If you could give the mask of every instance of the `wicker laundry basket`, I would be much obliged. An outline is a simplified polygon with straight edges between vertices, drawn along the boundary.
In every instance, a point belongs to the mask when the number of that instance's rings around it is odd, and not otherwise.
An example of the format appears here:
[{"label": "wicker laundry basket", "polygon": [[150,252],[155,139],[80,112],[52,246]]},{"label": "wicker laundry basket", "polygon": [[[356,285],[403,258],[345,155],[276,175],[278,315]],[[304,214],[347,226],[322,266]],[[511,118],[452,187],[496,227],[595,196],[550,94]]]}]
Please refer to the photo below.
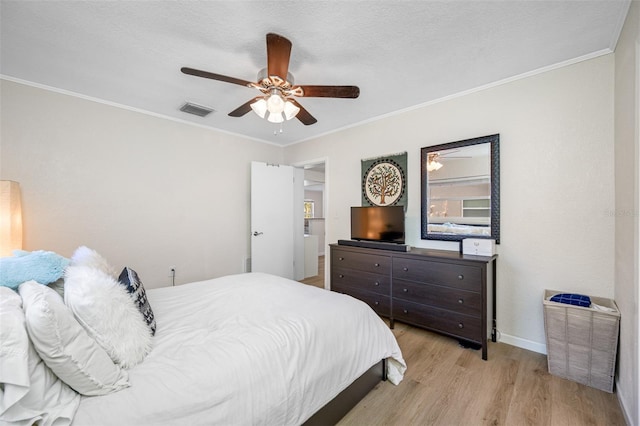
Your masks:
[{"label": "wicker laundry basket", "polygon": [[548,365],[549,373],[611,393],[613,392],[620,317],[620,313],[614,300],[590,296],[592,303],[612,309],[612,312],[548,301],[549,297],[564,292],[552,290],[545,290],[543,302]]}]

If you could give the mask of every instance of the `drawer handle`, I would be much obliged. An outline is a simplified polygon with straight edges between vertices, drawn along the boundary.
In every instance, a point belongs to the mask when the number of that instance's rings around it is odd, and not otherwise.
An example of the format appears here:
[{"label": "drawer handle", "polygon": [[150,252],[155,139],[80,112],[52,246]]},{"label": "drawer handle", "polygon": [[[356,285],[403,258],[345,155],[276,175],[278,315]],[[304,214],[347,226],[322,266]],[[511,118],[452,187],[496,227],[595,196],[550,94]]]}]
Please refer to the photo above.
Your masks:
[{"label": "drawer handle", "polygon": [[408,289],[407,288],[403,288],[403,292],[407,293],[408,291]]},{"label": "drawer handle", "polygon": [[344,278],[344,275],[343,274],[339,274],[339,278]]},{"label": "drawer handle", "polygon": [[464,328],[464,327],[463,323],[459,323],[458,326],[460,329]]},{"label": "drawer handle", "polygon": [[463,274],[459,274],[461,275],[458,275],[458,279],[461,280],[465,279],[464,278]]},{"label": "drawer handle", "polygon": [[464,302],[462,298],[460,298],[459,300],[458,298],[458,303],[461,304],[465,303]]},{"label": "drawer handle", "polygon": [[345,259],[343,257],[339,257],[339,261],[343,261]]},{"label": "drawer handle", "polygon": [[375,267],[379,267],[381,265],[379,263],[375,263],[374,265]]},{"label": "drawer handle", "polygon": [[407,272],[408,270],[408,268],[407,267],[403,267],[403,271]]},{"label": "drawer handle", "polygon": [[403,313],[406,314],[408,314],[408,310],[407,309],[403,309]]},{"label": "drawer handle", "polygon": [[374,284],[375,286],[379,286],[380,284],[380,283],[376,281]]}]

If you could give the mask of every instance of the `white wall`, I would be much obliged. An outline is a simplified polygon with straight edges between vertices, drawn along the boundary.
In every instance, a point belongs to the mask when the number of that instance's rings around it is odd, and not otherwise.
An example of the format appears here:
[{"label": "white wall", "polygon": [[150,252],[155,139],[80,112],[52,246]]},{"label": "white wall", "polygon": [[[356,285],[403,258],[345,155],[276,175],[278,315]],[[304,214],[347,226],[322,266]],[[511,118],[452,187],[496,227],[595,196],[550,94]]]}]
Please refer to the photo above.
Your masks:
[{"label": "white wall", "polygon": [[360,205],[361,159],[403,151],[408,151],[408,185],[407,244],[421,247],[458,247],[420,240],[420,148],[428,146],[497,133],[501,136],[501,243],[498,248],[498,296],[497,319],[502,341],[541,352],[545,351],[542,299],[544,288],[549,288],[614,298],[614,218],[610,213],[614,207],[613,136],[613,86],[614,56],[606,55],[601,57],[406,112],[285,148],[285,162],[294,163],[327,156],[327,244],[349,237],[349,206]]},{"label": "white wall", "polygon": [[640,233],[640,181],[639,177],[640,157],[640,76],[640,3],[632,2],[615,53],[615,191],[616,198],[615,211],[616,220],[615,239],[616,260],[615,265],[615,298],[621,311],[620,343],[618,367],[620,372],[617,379],[618,393],[630,425],[640,425],[640,351],[639,347],[640,323],[639,315],[640,295],[639,275],[640,251],[639,247]]},{"label": "white wall", "polygon": [[46,249],[68,256],[80,245],[92,247],[102,254],[116,267],[130,266],[138,271],[146,287],[170,286],[169,268],[176,266],[176,283],[181,283],[234,273],[243,272],[244,260],[250,251],[249,228],[250,160],[281,163],[283,149],[274,146],[53,92],[2,80],[1,142],[0,177],[20,182],[23,196],[25,250]]}]

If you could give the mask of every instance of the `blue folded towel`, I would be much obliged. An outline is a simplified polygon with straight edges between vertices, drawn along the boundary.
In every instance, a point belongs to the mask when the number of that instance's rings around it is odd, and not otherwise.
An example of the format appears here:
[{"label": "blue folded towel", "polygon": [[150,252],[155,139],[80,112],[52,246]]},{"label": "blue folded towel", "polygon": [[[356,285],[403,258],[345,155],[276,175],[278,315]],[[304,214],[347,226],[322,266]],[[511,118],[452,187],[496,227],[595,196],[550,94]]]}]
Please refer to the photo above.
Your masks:
[{"label": "blue folded towel", "polygon": [[41,284],[48,284],[54,282],[63,277],[64,271],[71,261],[53,252],[40,250],[31,252],[16,250],[13,257],[4,257],[0,258],[0,285],[16,290],[21,283],[28,281],[33,280]]},{"label": "blue folded towel", "polygon": [[591,303],[590,297],[585,295],[565,293],[557,294],[551,297],[550,301],[567,304],[583,307],[590,307]]}]

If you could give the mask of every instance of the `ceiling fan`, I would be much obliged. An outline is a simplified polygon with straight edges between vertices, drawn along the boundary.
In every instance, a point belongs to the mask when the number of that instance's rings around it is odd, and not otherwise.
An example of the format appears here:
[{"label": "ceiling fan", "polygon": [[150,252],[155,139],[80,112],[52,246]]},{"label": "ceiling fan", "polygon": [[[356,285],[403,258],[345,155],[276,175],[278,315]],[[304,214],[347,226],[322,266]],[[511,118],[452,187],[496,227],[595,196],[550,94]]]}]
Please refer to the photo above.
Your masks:
[{"label": "ceiling fan", "polygon": [[280,123],[295,117],[305,125],[315,124],[318,120],[293,98],[298,97],[358,98],[360,92],[358,86],[294,85],[293,77],[288,71],[292,43],[285,37],[270,32],[266,36],[267,48],[267,67],[259,72],[257,82],[252,82],[232,77],[186,67],[181,68],[182,72],[186,74],[254,88],[262,92],[260,96],[253,98],[232,111],[228,115],[234,117],[240,117],[252,110],[262,118],[274,123]]}]

